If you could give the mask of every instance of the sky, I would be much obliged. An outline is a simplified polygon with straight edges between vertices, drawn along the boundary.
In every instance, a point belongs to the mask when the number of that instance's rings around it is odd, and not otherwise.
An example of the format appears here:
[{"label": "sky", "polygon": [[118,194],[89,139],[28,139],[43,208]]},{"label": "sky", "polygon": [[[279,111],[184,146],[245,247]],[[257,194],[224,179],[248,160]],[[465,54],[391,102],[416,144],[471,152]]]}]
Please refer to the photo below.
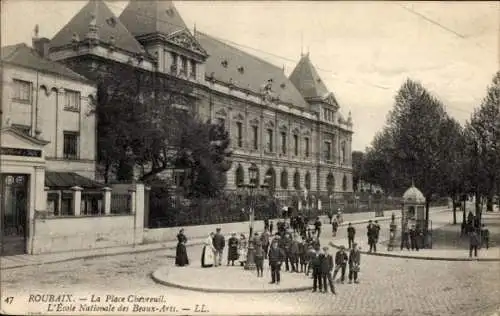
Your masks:
[{"label": "sky", "polygon": [[[301,52],[309,52],[311,59],[328,88],[335,94],[344,116],[351,112],[354,124],[353,150],[364,150],[371,142],[375,134],[384,126],[387,115],[394,103],[394,97],[402,83],[408,78],[419,81],[443,102],[449,114],[463,124],[469,119],[474,108],[479,106],[496,71],[500,70],[500,2],[354,2],[249,1],[174,1],[187,26],[226,40],[237,47],[279,66],[289,75],[300,58]],[[88,1],[66,1],[2,0],[1,25],[1,46],[25,42],[30,45],[34,27],[38,23],[40,36],[52,38]],[[118,16],[129,1],[106,1],[111,10]]]}]

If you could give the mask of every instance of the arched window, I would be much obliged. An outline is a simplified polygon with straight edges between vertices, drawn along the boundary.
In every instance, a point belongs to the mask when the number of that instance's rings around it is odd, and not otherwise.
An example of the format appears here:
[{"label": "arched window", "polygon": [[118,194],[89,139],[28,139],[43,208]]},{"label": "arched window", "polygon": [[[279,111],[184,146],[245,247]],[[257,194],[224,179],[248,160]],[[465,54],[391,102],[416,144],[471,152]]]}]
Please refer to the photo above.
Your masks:
[{"label": "arched window", "polygon": [[334,192],[335,184],[335,179],[332,173],[330,172],[327,177],[326,182],[326,187],[329,194],[333,193]]},{"label": "arched window", "polygon": [[296,170],[294,176],[294,187],[296,190],[300,190],[300,174],[298,170]]},{"label": "arched window", "polygon": [[237,187],[243,186],[245,182],[244,177],[244,170],[240,163],[239,165],[238,163],[238,167],[236,168],[235,181]]},{"label": "arched window", "polygon": [[275,189],[276,181],[276,177],[274,167],[273,169],[272,167],[267,170],[265,175],[266,179],[269,179],[268,183],[265,184],[269,185],[269,189],[273,190]]},{"label": "arched window", "polygon": [[310,190],[311,188],[311,176],[309,172],[310,171],[308,171],[305,176],[305,186],[307,190]]},{"label": "arched window", "polygon": [[288,174],[286,170],[283,170],[281,173],[280,185],[282,189],[287,189],[288,187]]},{"label": "arched window", "polygon": [[348,180],[346,175],[344,175],[343,178],[342,185],[343,191],[347,191],[347,182]]},{"label": "arched window", "polygon": [[258,186],[260,183],[259,179],[260,179],[259,171],[258,167],[254,164],[252,164],[249,168],[248,170],[249,174],[249,183],[255,186]]}]

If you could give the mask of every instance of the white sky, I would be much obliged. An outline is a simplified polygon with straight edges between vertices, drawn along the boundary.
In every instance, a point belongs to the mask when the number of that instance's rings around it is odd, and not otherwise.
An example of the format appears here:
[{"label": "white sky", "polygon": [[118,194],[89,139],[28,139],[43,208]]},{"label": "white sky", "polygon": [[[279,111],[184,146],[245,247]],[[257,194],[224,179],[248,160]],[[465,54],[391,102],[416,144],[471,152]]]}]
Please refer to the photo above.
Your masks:
[{"label": "white sky", "polygon": [[[267,52],[263,53],[251,49],[240,47],[279,66],[285,65],[286,73],[290,73],[300,57],[301,47],[310,52],[311,58],[329,89],[335,93],[345,117],[351,110],[354,122],[353,149],[362,150],[369,145],[375,134],[384,125],[386,115],[392,107],[395,93],[407,77],[420,81],[443,101],[449,113],[463,123],[468,119],[474,107],[479,105],[494,74],[499,68],[500,2],[290,2],[282,1],[249,2],[175,1],[176,6],[188,27],[192,28],[196,22],[197,30],[246,46]],[[68,1],[2,0],[1,33],[1,46],[24,42],[30,44],[35,24],[39,24],[40,36],[51,37],[85,5],[87,1]],[[118,16],[128,1],[106,1],[111,10]],[[448,31],[403,8],[410,9],[444,26]]]}]

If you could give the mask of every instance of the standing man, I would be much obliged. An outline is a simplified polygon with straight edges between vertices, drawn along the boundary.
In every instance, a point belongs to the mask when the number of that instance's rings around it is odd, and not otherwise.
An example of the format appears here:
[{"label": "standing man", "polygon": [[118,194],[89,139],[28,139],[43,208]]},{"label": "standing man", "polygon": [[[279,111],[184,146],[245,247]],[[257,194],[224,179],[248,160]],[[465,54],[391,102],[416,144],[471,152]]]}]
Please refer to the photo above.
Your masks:
[{"label": "standing man", "polygon": [[315,222],[314,224],[316,236],[317,239],[319,239],[321,232],[321,228],[322,224],[319,217],[317,217]]},{"label": "standing man", "polygon": [[406,225],[402,228],[401,241],[400,250],[404,250],[402,249],[405,248],[408,250],[410,250],[410,245],[409,240],[410,234],[407,226]]},{"label": "standing man", "polygon": [[261,240],[258,235],[258,233],[255,233],[255,237],[253,241],[254,242],[255,256],[255,261],[257,273],[257,277],[262,277],[263,275],[264,250],[263,247]]},{"label": "standing man", "polygon": [[317,251],[315,255],[312,260],[313,280],[313,291],[311,292],[317,292],[318,287],[318,285],[321,293],[323,288],[322,283],[322,278],[321,269],[322,257],[325,257],[324,256],[323,252],[322,254],[319,248],[315,249]]},{"label": "standing man", "polygon": [[376,244],[378,243],[380,230],[381,228],[377,220],[375,220],[374,223],[375,246],[375,253],[376,251]]},{"label": "standing man", "polygon": [[473,229],[469,234],[470,242],[469,253],[469,257],[472,258],[472,254],[474,250],[474,256],[477,257],[478,249],[479,244],[480,246],[480,239],[476,229]]},{"label": "standing man", "polygon": [[353,243],[354,245],[354,240],[356,232],[355,228],[353,227],[352,227],[351,223],[348,223],[347,231],[348,239],[348,245],[349,249],[352,249]]},{"label": "standing man", "polygon": [[334,285],[332,277],[332,271],[334,267],[334,263],[333,258],[331,254],[329,254],[329,250],[327,246],[323,248],[323,253],[321,257],[321,275],[323,286],[323,292],[327,294],[327,280],[329,286],[332,293],[332,294],[336,294]]},{"label": "standing man", "polygon": [[285,255],[282,249],[279,248],[277,240],[273,240],[272,245],[271,243],[271,248],[269,251],[269,264],[271,268],[271,280],[270,284],[279,284],[280,282],[280,269]]},{"label": "standing man", "polygon": [[338,223],[336,219],[333,219],[333,221],[331,221],[332,227],[332,233],[333,237],[336,237],[336,235],[338,228]]},{"label": "standing man", "polygon": [[214,264],[216,267],[221,265],[222,261],[222,258],[223,250],[225,246],[225,239],[223,235],[221,233],[221,228],[217,228],[215,236],[213,238],[213,243],[215,250],[215,257]]},{"label": "standing man", "polygon": [[287,233],[282,240],[283,240],[283,244],[282,245],[285,255],[285,267],[287,272],[290,271],[290,265],[292,266],[292,270],[293,270],[293,266],[291,252],[292,240],[292,236],[288,233]]},{"label": "standing man", "polygon": [[376,252],[375,235],[376,231],[375,226],[372,222],[372,220],[369,220],[369,224],[367,226],[367,236],[369,247],[369,252],[373,252],[372,251]]},{"label": "standing man", "polygon": [[338,250],[335,256],[335,269],[333,275],[333,280],[335,280],[335,278],[339,270],[341,270],[341,276],[340,280],[342,284],[344,283],[345,279],[345,274],[348,261],[348,256],[346,252],[345,251],[345,247],[341,246],[339,252]]},{"label": "standing man", "polygon": [[333,213],[332,210],[329,210],[328,213],[329,223],[332,224]]},{"label": "standing man", "polygon": [[294,272],[298,272],[298,268],[299,250],[299,243],[296,237],[293,237],[291,243],[290,251],[291,271]]},{"label": "standing man", "polygon": [[270,238],[270,234],[267,228],[265,230],[261,235],[261,237],[260,237],[264,252],[264,259],[267,259],[267,254],[269,250]]},{"label": "standing man", "polygon": [[360,252],[357,247],[357,246],[356,242],[355,244],[354,242],[352,250],[350,252],[348,260],[349,266],[349,283],[350,285],[354,279],[354,283],[359,283],[358,278],[358,274],[360,270]]},{"label": "standing man", "polygon": [[411,249],[414,250],[419,251],[419,247],[417,241],[417,231],[415,225],[412,225],[410,231],[409,230],[410,243]]}]

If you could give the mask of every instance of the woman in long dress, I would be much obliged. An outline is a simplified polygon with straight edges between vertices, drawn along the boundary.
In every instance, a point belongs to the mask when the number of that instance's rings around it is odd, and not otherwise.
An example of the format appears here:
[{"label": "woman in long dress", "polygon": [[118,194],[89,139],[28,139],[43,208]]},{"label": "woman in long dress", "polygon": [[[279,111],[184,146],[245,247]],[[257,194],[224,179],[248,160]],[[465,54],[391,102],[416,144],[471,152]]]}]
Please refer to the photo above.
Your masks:
[{"label": "woman in long dress", "polygon": [[234,261],[238,260],[238,251],[239,241],[235,233],[232,233],[231,237],[228,242],[228,258],[227,265],[231,264],[230,263],[230,261],[234,267]]},{"label": "woman in long dress", "polygon": [[189,264],[189,260],[187,254],[186,246],[187,240],[186,236],[184,234],[184,229],[181,229],[178,235],[177,236],[178,242],[176,250],[176,254],[175,265],[177,266],[181,266],[181,267]]},{"label": "woman in long dress", "polygon": [[213,245],[213,239],[214,233],[212,232],[205,241],[201,257],[201,266],[204,268],[208,267],[212,267],[214,264],[214,253],[215,249]]},{"label": "woman in long dress", "polygon": [[240,265],[242,266],[246,263],[247,259],[248,243],[248,242],[244,234],[241,234],[238,247],[238,252]]}]

